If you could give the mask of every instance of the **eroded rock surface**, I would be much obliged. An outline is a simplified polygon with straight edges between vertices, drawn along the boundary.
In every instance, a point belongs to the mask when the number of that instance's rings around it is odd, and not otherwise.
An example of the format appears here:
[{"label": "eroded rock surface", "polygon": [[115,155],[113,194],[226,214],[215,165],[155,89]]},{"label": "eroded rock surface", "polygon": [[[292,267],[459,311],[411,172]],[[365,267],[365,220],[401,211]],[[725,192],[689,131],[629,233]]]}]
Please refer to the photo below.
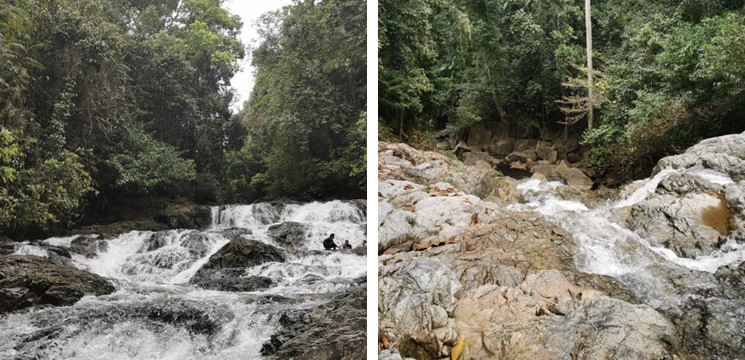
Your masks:
[{"label": "eroded rock surface", "polygon": [[246,269],[255,266],[268,262],[284,262],[286,258],[284,252],[277,248],[259,241],[242,238],[238,238],[231,241],[211,256],[208,260],[189,281],[201,287],[212,289],[228,291],[235,291],[242,289],[241,291],[253,291],[271,286],[271,280],[260,278],[240,278]]},{"label": "eroded rock surface", "polygon": [[9,255],[0,257],[0,314],[36,305],[72,305],[86,295],[100,295],[111,294],[114,290],[114,286],[102,277],[87,272],[61,262],[35,256],[25,256]]},{"label": "eroded rock surface", "polygon": [[505,177],[484,165],[491,160],[478,151],[484,149],[469,143],[459,144],[460,154],[471,167],[446,154],[416,150],[406,145],[379,143],[379,254],[380,292],[379,325],[384,338],[379,359],[441,359],[449,356],[458,341],[466,341],[461,359],[501,358],[506,359],[662,359],[743,358],[745,318],[743,296],[743,265],[723,267],[714,274],[704,257],[740,256],[745,214],[742,162],[741,139],[726,138],[699,144],[687,152],[697,156],[713,150],[724,154],[705,156],[703,163],[688,155],[674,159],[663,159],[660,164],[677,168],[665,170],[659,177],[631,185],[619,195],[607,189],[591,190],[593,183],[581,170],[564,163],[552,164],[555,154],[545,143],[532,144],[504,143],[489,151],[494,154],[508,152],[507,159],[531,165],[533,179],[519,181]]}]

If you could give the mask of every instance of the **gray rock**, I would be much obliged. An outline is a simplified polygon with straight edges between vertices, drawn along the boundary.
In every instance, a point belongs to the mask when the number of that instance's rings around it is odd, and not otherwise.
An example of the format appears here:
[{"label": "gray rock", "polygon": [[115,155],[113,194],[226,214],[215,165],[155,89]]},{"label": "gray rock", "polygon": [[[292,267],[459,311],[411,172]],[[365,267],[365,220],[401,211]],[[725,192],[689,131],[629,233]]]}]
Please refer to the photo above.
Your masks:
[{"label": "gray rock", "polygon": [[189,281],[196,284],[203,283],[214,278],[222,278],[224,274],[220,273],[219,270],[231,268],[244,268],[253,267],[268,262],[285,262],[285,255],[281,250],[269,245],[255,240],[251,240],[243,238],[238,238],[228,243],[210,257],[206,264],[205,263]]},{"label": "gray rock", "polygon": [[115,290],[113,285],[98,275],[92,274],[61,262],[34,256],[24,256],[11,255],[0,257],[0,314],[36,305],[49,304],[58,306],[71,305],[87,294],[98,295],[110,294]]},{"label": "gray rock", "polygon": [[[95,257],[98,253],[107,251],[108,247],[108,242],[97,235],[81,235],[72,240],[69,250],[72,252],[80,254],[88,258]],[[152,236],[157,236],[157,233]]]},{"label": "gray rock", "polygon": [[360,278],[358,286],[354,286],[343,293],[336,296],[327,303],[306,311],[292,311],[284,313],[279,320],[281,328],[278,332],[272,335],[270,340],[263,345],[261,353],[266,356],[273,356],[280,359],[316,360],[335,359],[361,360],[366,358],[366,318],[367,288],[365,280]]},{"label": "gray rock", "polygon": [[487,148],[488,153],[496,157],[504,157],[508,155],[514,151],[515,142],[510,138],[506,138],[500,139],[497,142],[490,145]]},{"label": "gray rock", "polygon": [[733,176],[737,176],[741,177],[745,176],[745,133],[721,136],[704,140],[686,150],[683,154],[666,157],[660,160],[654,169],[653,175],[666,168],[681,169],[709,169]]},{"label": "gray rock", "polygon": [[439,261],[428,259],[421,259],[404,265],[391,276],[379,279],[380,307],[385,316],[381,323],[381,328],[392,328],[398,336],[397,342],[401,344],[410,344],[411,349],[404,345],[399,345],[403,355],[421,358],[421,356],[412,356],[420,353],[429,354],[433,357],[438,357],[444,344],[453,345],[456,340],[455,321],[450,317],[457,301],[454,295],[462,288],[454,273]]},{"label": "gray rock", "polygon": [[276,242],[286,248],[293,249],[302,243],[306,233],[309,228],[308,225],[296,222],[285,222],[280,224],[272,225],[268,228],[268,235]]}]

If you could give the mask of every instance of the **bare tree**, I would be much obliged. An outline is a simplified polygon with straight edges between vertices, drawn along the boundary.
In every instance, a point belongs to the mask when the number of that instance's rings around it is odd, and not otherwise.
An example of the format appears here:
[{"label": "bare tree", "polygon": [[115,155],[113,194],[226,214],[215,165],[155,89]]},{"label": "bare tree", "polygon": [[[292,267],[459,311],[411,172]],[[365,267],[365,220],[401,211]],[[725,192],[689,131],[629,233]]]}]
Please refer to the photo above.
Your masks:
[{"label": "bare tree", "polygon": [[588,94],[588,100],[590,104],[587,116],[588,116],[588,129],[593,129],[593,117],[594,99],[593,64],[592,35],[591,12],[591,0],[585,0],[585,13],[586,35],[587,66],[588,71],[587,72],[588,82],[587,86]]}]

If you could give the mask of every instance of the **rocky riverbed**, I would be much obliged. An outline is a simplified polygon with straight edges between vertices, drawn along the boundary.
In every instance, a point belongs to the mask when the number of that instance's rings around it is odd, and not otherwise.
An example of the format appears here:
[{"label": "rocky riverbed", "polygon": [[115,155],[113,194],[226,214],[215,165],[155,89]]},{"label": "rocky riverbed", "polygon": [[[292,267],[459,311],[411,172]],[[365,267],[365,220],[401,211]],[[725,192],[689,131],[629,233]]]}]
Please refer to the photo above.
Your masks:
[{"label": "rocky riverbed", "polygon": [[532,177],[519,180],[504,176],[486,161],[473,162],[472,155],[464,157],[466,164],[449,153],[420,151],[404,144],[379,143],[379,315],[381,359],[449,359],[454,345],[465,344],[460,359],[745,359],[745,226],[745,133],[704,140],[682,154],[662,159],[649,179],[631,183],[619,191],[592,189],[581,169],[566,163],[531,167]]},{"label": "rocky riverbed", "polygon": [[[89,234],[18,243],[7,239],[0,241],[0,319],[0,359],[270,359],[274,358],[323,359],[334,358],[365,359],[366,329],[366,276],[365,237],[365,201],[333,201],[324,203],[295,204],[267,203],[211,207],[211,222],[205,230],[178,229],[159,231],[134,231],[121,234]],[[335,233],[338,240],[348,240],[356,249],[347,251],[323,251],[322,240],[330,233]]]}]

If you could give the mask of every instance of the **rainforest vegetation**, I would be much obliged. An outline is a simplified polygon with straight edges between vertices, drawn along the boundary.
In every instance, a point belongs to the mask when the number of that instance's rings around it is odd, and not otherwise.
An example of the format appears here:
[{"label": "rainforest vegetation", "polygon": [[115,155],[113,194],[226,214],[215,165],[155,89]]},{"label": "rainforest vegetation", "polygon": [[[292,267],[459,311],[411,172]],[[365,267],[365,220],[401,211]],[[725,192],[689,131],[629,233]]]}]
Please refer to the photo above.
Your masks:
[{"label": "rainforest vegetation", "polygon": [[[380,0],[379,5],[379,61],[380,123],[382,130],[405,139],[406,133],[415,130],[463,129],[480,122],[508,122],[532,130],[569,122],[572,129],[583,132],[583,142],[592,149],[586,162],[589,166],[621,169],[653,164],[662,156],[679,151],[703,138],[745,129],[745,2],[741,0],[595,0],[588,10],[581,1],[567,0],[538,1],[526,0]],[[592,43],[594,50],[594,82],[591,87],[587,83],[585,10],[591,11]],[[588,129],[586,116],[574,118],[560,107],[594,109],[594,128]],[[595,94],[588,105],[590,87]]]},{"label": "rainforest vegetation", "polygon": [[334,197],[346,198],[364,195],[365,13],[364,0],[299,1],[263,18],[262,43],[252,51],[251,61],[258,68],[256,89],[238,114],[230,111],[234,96],[230,83],[242,59],[250,55],[238,37],[242,24],[240,17],[228,13],[222,0],[0,0],[0,233],[73,225],[85,215],[129,199],[157,196],[184,197],[197,202],[247,202],[271,198],[312,199]]}]

